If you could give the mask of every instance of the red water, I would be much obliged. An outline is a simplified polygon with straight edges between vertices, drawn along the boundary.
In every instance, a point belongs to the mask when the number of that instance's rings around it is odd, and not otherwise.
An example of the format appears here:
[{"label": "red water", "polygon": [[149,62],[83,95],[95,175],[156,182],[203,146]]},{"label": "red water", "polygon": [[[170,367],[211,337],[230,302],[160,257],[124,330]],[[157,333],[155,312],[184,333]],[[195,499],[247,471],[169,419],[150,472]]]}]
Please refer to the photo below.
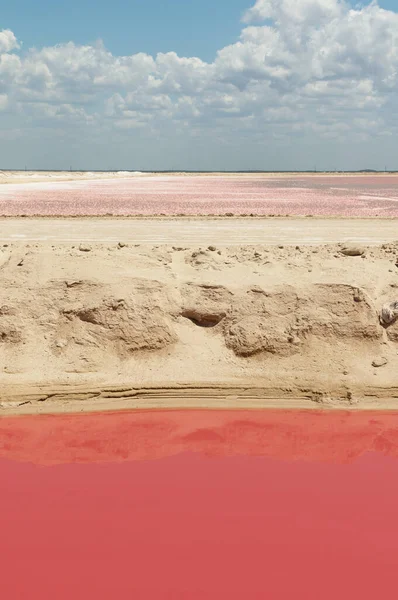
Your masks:
[{"label": "red water", "polygon": [[398,414],[275,412],[145,412],[120,414],[9,419],[0,419],[0,558],[1,562],[0,597],[6,599],[135,599],[139,600],[188,599],[301,599],[310,600],[395,598],[398,557]]}]

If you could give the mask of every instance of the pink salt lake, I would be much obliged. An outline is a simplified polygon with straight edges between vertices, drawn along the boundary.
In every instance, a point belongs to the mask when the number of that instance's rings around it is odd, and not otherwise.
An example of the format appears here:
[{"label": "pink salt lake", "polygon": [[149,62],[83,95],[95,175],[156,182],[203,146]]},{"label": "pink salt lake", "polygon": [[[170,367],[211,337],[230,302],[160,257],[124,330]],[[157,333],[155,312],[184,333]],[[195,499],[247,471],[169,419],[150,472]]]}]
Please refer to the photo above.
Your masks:
[{"label": "pink salt lake", "polygon": [[121,413],[0,418],[0,550],[1,562],[0,597],[5,599],[56,600],[107,600],[114,598],[120,600],[243,600],[315,600],[395,598],[398,561],[398,413],[376,413],[256,411],[140,411]]},{"label": "pink salt lake", "polygon": [[254,215],[299,215],[359,217],[383,216],[388,217],[398,216],[398,175],[303,175],[286,176],[264,175],[206,175],[168,176],[156,175],[83,181],[6,184],[0,186],[0,215],[7,216],[30,215],[180,215],[223,215],[227,213]]}]

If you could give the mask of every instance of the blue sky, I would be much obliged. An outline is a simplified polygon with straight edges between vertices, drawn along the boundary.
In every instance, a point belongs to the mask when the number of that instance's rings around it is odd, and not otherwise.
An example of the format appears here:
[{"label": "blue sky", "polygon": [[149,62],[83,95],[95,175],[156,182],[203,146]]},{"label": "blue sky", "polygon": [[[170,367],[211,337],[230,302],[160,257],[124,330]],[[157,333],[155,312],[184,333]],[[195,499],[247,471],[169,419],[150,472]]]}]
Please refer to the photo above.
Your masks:
[{"label": "blue sky", "polygon": [[398,168],[398,0],[380,0],[379,4],[367,2],[347,4],[344,0],[62,0],[12,0],[3,3],[0,22],[0,168],[56,168],[161,170],[166,169],[228,170],[259,169],[331,169]]},{"label": "blue sky", "polygon": [[158,52],[176,51],[179,55],[193,56],[197,55],[204,60],[212,60],[218,49],[235,41],[241,30],[240,17],[249,5],[247,0],[114,0],[65,0],[57,2],[53,0],[13,0],[2,6],[1,17],[4,26],[13,30],[27,47],[34,46],[51,45],[72,40],[78,43],[91,43],[100,37],[113,54],[122,55],[144,52],[154,55]]},{"label": "blue sky", "polygon": [[[94,43],[100,37],[108,49],[115,55],[127,55],[139,52],[144,52],[153,55],[159,52],[174,51],[181,56],[197,56],[207,61],[213,60],[217,50],[235,41],[241,30],[240,18],[250,5],[250,0],[111,0],[35,0],[12,0],[4,3],[1,10],[2,26],[15,32],[26,48],[33,46],[53,45],[72,40],[80,44]],[[379,0],[379,6],[392,10],[398,10],[398,0]],[[351,0],[352,5],[359,4],[355,0]]]}]

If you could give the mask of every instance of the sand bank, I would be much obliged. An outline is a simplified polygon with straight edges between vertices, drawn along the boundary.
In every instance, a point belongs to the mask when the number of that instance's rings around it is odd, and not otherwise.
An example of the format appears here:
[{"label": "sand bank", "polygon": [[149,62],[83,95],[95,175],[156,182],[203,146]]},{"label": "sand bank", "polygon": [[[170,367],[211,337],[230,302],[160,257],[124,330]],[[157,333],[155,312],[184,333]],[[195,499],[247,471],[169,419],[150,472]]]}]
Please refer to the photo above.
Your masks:
[{"label": "sand bank", "polygon": [[278,407],[373,409],[398,408],[398,323],[385,328],[379,322],[381,306],[398,298],[397,243],[362,248],[357,256],[345,256],[340,245],[304,246],[275,246],[253,245],[207,248],[133,245],[120,239],[120,243],[69,244],[16,242],[3,246],[0,256],[0,414],[161,407],[241,408]]}]

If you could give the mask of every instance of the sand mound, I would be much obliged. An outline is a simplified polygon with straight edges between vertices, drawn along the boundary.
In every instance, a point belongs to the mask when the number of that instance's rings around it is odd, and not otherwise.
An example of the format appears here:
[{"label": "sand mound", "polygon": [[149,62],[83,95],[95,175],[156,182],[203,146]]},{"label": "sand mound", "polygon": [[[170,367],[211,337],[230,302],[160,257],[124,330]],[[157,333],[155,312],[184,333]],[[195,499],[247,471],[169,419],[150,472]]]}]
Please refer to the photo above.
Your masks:
[{"label": "sand mound", "polygon": [[271,319],[266,319],[256,316],[243,317],[245,318],[230,326],[225,332],[225,336],[227,347],[231,348],[238,356],[250,356],[262,352],[269,352],[273,354],[288,355],[297,350],[297,347],[289,343],[289,335],[283,325],[278,323]]},{"label": "sand mound", "polygon": [[324,343],[328,343],[349,338],[373,339],[377,340],[382,337],[382,330],[379,324],[376,310],[364,291],[354,286],[339,284],[316,284],[299,291],[292,286],[279,286],[267,291],[258,286],[233,292],[222,286],[197,286],[190,284],[183,289],[184,305],[182,315],[190,319],[197,325],[207,327],[222,324],[218,329],[224,336],[226,346],[239,356],[249,356],[263,352],[286,356],[303,351],[302,345],[315,337],[322,338]]},{"label": "sand mound", "polygon": [[98,304],[88,304],[83,297],[79,307],[72,308],[64,308],[63,313],[65,319],[61,319],[61,323],[58,331],[68,342],[92,344],[97,347],[104,347],[112,349],[122,356],[129,352],[144,350],[150,351],[162,349],[177,340],[165,316],[165,311],[156,302],[152,282],[148,282],[141,290],[141,294],[132,295],[128,294],[126,298],[105,298]]},{"label": "sand mound", "polygon": [[131,351],[142,350],[155,350],[163,348],[174,341],[174,336],[163,318],[151,315],[148,311],[139,312],[124,300],[107,299],[100,306],[90,307],[84,306],[76,310],[66,310],[64,313],[68,324],[64,327],[67,339],[77,342],[84,340],[98,346],[103,345],[110,349],[112,345],[115,349]]}]

